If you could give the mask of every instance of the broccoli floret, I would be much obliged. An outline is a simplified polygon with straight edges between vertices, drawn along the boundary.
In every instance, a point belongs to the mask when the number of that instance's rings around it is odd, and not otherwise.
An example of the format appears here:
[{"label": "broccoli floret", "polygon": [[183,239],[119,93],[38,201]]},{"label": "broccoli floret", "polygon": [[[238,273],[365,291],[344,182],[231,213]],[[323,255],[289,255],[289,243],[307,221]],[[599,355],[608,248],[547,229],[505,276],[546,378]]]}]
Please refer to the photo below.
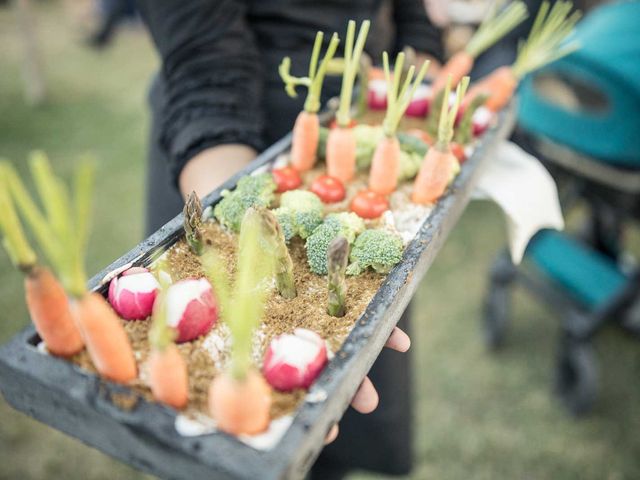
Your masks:
[{"label": "broccoli floret", "polygon": [[422,163],[424,157],[416,153],[408,152],[404,150],[401,150],[400,159],[400,169],[398,177],[399,181],[409,180],[415,177],[419,170]]},{"label": "broccoli floret", "polygon": [[357,168],[361,170],[366,169],[370,167],[375,150],[378,144],[383,138],[384,134],[381,126],[372,126],[364,124],[354,126],[353,130],[356,141],[356,160]]},{"label": "broccoli floret", "polygon": [[296,233],[296,229],[294,221],[294,215],[289,209],[277,208],[273,212],[282,230],[285,240],[287,243],[294,237]]},{"label": "broccoli floret", "polygon": [[266,173],[263,174],[246,176],[240,179],[235,190],[222,192],[223,199],[214,207],[214,217],[226,228],[235,232],[239,232],[242,219],[247,209],[254,206],[264,207],[268,207],[275,197],[275,192],[276,186],[270,174]]},{"label": "broccoli floret", "polygon": [[319,197],[310,191],[299,190],[287,191],[281,196],[280,207],[276,212],[276,216],[282,228],[285,235],[285,240],[289,241],[294,235],[299,235],[302,239],[306,239],[322,222],[323,214],[323,204]]},{"label": "broccoli floret", "polygon": [[313,231],[313,232],[308,238],[306,243],[307,257],[310,268],[316,274],[323,275],[327,275],[327,254],[328,248],[332,240],[340,235],[344,236],[351,245],[355,239],[356,235],[363,231],[365,227],[363,220],[353,213],[342,212],[328,215],[323,223]]},{"label": "broccoli floret", "polygon": [[369,267],[373,268],[376,272],[384,274],[388,273],[395,265],[401,261],[403,253],[403,243],[401,238],[397,235],[388,231],[379,229],[370,229],[365,231],[358,236],[354,243],[350,256],[351,263],[347,269],[347,274],[352,275],[359,275]]}]

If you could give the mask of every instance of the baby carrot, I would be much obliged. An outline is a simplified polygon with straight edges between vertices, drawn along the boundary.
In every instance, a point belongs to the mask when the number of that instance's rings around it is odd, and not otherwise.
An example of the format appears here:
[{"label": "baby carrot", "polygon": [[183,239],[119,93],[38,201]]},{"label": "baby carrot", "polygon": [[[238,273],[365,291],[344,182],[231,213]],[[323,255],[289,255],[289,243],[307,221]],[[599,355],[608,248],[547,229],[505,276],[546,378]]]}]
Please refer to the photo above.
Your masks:
[{"label": "baby carrot", "polygon": [[[185,361],[174,342],[176,332],[166,324],[165,292],[168,285],[162,285],[162,291],[154,304],[153,323],[149,333],[149,340],[151,347],[151,352],[148,365],[149,369],[149,381],[153,396],[157,400],[178,409],[184,408],[187,404],[189,399],[188,372]],[[164,277],[161,273],[159,276],[161,283]]]},{"label": "baby carrot", "polygon": [[45,154],[36,152],[29,161],[37,189],[47,213],[46,218],[38,209],[18,182],[11,183],[18,207],[29,224],[41,247],[49,256],[66,291],[71,297],[71,315],[86,345],[94,365],[100,374],[106,378],[122,383],[135,379],[137,375],[135,359],[128,337],[120,320],[100,294],[87,292],[84,259],[89,225],[93,171],[92,165],[84,161],[76,170],[74,178],[74,194],[72,198],[64,183],[53,172]]},{"label": "baby carrot", "polygon": [[263,313],[267,293],[274,270],[274,260],[264,246],[270,243],[263,238],[260,212],[250,207],[243,219],[240,234],[233,296],[230,295],[230,281],[224,264],[215,250],[209,249],[201,259],[205,272],[213,285],[222,308],[221,314],[231,333],[232,345],[229,367],[214,379],[209,390],[209,409],[221,430],[234,434],[253,434],[265,430],[268,426],[270,417],[271,389],[253,365],[252,354],[253,336]]},{"label": "baby carrot", "polygon": [[0,229],[3,236],[3,243],[16,267],[25,273],[24,282],[26,305],[37,332],[46,345],[49,352],[58,356],[71,356],[82,350],[84,346],[81,336],[72,319],[68,300],[63,287],[48,268],[37,264],[37,259],[26,238],[16,212],[9,192],[10,188],[9,182],[15,183],[14,177],[15,173],[11,170],[9,164],[1,164],[0,169]]},{"label": "baby carrot", "polygon": [[378,144],[373,156],[369,178],[369,189],[381,195],[391,194],[396,188],[400,169],[400,145],[396,135],[398,125],[417,89],[424,77],[429,65],[428,61],[424,63],[414,79],[415,66],[411,66],[401,87],[400,81],[404,60],[404,53],[399,53],[395,61],[393,80],[390,72],[388,54],[383,52],[383,64],[388,87],[387,94],[387,111],[383,123],[384,138]]},{"label": "baby carrot", "polygon": [[[438,136],[436,144],[428,150],[414,184],[412,195],[412,201],[421,204],[433,203],[441,197],[455,174],[458,162],[450,147],[450,143],[453,136],[453,127],[461,99],[464,95],[469,82],[469,77],[464,77],[461,83],[457,86],[455,104],[450,108],[447,102],[443,102],[439,122]],[[444,98],[449,98],[450,92],[450,80],[444,89]]]},{"label": "baby carrot", "polygon": [[287,93],[292,97],[297,97],[295,87],[299,85],[307,86],[308,92],[303,111],[299,114],[294,125],[292,136],[291,165],[299,171],[306,171],[311,169],[316,162],[320,126],[317,112],[321,105],[321,90],[328,66],[336,51],[339,41],[337,34],[333,34],[324,57],[318,67],[318,61],[323,39],[323,32],[317,32],[309,68],[308,77],[299,78],[291,76],[290,71],[291,61],[289,57],[284,58],[279,68],[280,75],[284,82]]},{"label": "baby carrot", "polygon": [[330,130],[326,147],[326,153],[327,173],[345,183],[353,178],[356,168],[356,143],[355,136],[351,128],[351,107],[353,86],[360,64],[360,58],[362,54],[370,26],[368,19],[362,23],[354,47],[354,42],[356,23],[351,20],[348,25],[345,48],[344,65],[339,107],[336,115],[337,127]]},{"label": "baby carrot", "polygon": [[516,1],[511,3],[500,12],[497,5],[490,10],[464,49],[452,56],[439,72],[432,85],[432,92],[434,96],[444,88],[448,78],[451,77],[452,85],[457,85],[463,77],[469,75],[473,67],[475,59],[511,31],[528,17],[528,11],[523,1]]},{"label": "baby carrot", "polygon": [[511,66],[501,67],[490,74],[475,85],[470,90],[464,104],[468,104],[481,93],[489,95],[485,106],[493,111],[498,111],[505,107],[514,95],[519,82],[525,75],[574,51],[579,47],[576,43],[564,43],[572,32],[575,25],[581,15],[579,11],[572,12],[573,6],[572,2],[559,0],[551,8],[548,1],[543,2],[537,15],[527,40],[519,48],[515,63]]}]

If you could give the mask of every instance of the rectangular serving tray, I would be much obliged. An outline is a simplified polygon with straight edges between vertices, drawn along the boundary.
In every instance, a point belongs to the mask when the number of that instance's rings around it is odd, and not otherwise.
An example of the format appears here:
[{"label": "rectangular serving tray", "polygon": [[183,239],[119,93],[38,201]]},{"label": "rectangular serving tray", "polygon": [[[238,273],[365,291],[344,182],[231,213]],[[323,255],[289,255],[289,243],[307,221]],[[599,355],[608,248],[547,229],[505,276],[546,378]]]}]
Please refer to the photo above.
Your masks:
[{"label": "rectangular serving tray", "polygon": [[[224,433],[216,433],[195,437],[180,436],[175,429],[176,410],[140,398],[132,410],[126,411],[114,405],[110,398],[131,391],[125,387],[106,381],[67,361],[41,353],[37,348],[40,339],[31,325],[0,348],[0,389],[8,403],[16,409],[138,469],[168,479],[214,478],[219,479],[302,479],[323,447],[323,440],[331,425],[341,418],[358,386],[374,362],[418,286],[468,202],[483,163],[489,160],[494,147],[510,134],[513,124],[513,108],[500,113],[495,126],[484,135],[445,196],[439,201],[405,250],[403,261],[390,272],[340,349],[311,388],[309,397],[314,401],[305,401],[296,413],[291,425],[278,443],[270,451],[257,450]],[[92,278],[89,283],[90,288],[104,293],[106,286],[100,283],[106,274],[126,265],[148,265],[158,253],[167,249],[183,236],[181,213],[148,238]],[[213,205],[220,199],[221,190],[233,188],[240,177],[262,167],[267,167],[290,147],[290,135],[270,147],[245,169],[202,200],[205,206]]]}]

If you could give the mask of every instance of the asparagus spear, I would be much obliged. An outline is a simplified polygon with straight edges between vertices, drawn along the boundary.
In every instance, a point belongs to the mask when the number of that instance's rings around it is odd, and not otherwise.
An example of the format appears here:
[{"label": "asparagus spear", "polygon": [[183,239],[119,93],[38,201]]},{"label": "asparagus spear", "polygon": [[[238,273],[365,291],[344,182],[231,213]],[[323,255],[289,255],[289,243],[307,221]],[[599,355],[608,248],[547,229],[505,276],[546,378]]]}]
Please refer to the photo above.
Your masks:
[{"label": "asparagus spear", "polygon": [[260,218],[262,230],[265,239],[268,241],[274,256],[274,269],[277,288],[280,294],[285,298],[290,299],[295,298],[297,294],[293,272],[293,263],[286,245],[283,233],[279,223],[273,213],[265,208],[261,208],[256,210]]},{"label": "asparagus spear", "polygon": [[200,200],[195,191],[192,191],[187,198],[183,211],[184,221],[184,227],[187,244],[196,255],[201,256],[204,250],[204,245],[201,228],[202,226],[202,205]]},{"label": "asparagus spear", "polygon": [[345,315],[345,307],[346,293],[347,289],[345,275],[349,254],[349,244],[345,237],[339,235],[330,243],[327,253],[328,277],[328,302],[327,313],[332,316],[337,317],[341,317]]}]

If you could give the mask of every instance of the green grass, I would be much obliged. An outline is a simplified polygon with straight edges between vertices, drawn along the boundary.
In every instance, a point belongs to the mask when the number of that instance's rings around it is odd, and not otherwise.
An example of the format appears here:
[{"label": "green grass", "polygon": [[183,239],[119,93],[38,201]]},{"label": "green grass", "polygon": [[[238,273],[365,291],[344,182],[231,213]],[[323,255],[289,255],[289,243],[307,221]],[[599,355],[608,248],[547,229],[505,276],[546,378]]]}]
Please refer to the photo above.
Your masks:
[{"label": "green grass", "polygon": [[[598,338],[596,344],[602,375],[602,388],[596,410],[590,418],[578,422],[567,417],[549,393],[557,333],[558,319],[521,292],[517,293],[508,347],[496,356],[485,352],[479,334],[479,311],[486,285],[486,271],[491,260],[504,241],[504,221],[495,207],[481,202],[469,208],[423,283],[418,294],[413,339],[417,411],[415,479],[635,479],[640,471],[640,348],[614,330]],[[33,110],[23,103],[20,76],[20,49],[11,12],[0,9],[0,43],[3,52],[0,80],[0,156],[10,158],[25,172],[25,158],[32,148],[46,149],[58,170],[68,173],[77,155],[90,150],[99,158],[100,170],[88,271],[92,274],[142,239],[143,172],[147,129],[146,85],[156,66],[155,56],[144,34],[124,31],[113,48],[99,54],[88,50],[73,33],[59,7],[55,6],[38,9],[38,27],[45,55],[50,96],[46,106]],[[136,479],[144,476],[15,411],[0,400],[0,478]],[[0,256],[0,341],[6,341],[27,323],[20,280],[3,252]],[[637,231],[631,240],[637,252],[640,248]]]}]

